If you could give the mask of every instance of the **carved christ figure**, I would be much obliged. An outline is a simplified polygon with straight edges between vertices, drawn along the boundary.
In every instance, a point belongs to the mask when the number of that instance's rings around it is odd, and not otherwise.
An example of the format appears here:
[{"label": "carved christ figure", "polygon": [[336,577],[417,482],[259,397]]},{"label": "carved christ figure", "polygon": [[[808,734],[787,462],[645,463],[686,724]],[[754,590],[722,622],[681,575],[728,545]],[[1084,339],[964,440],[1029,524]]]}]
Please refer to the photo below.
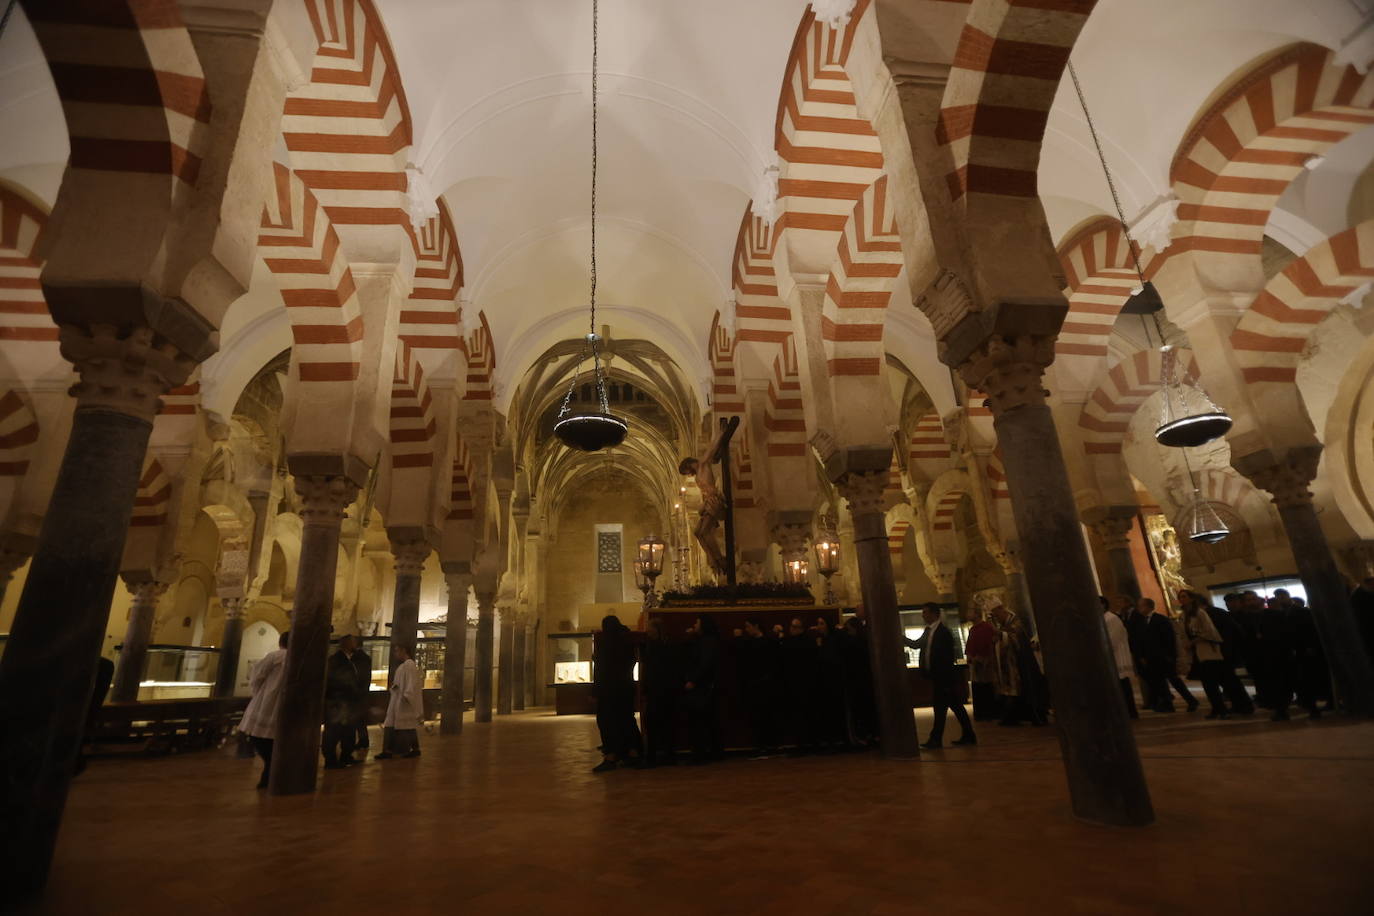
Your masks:
[{"label": "carved christ figure", "polygon": [[693,534],[707,555],[709,562],[719,581],[724,581],[728,574],[722,551],[716,542],[715,531],[724,520],[727,509],[724,498],[717,484],[715,471],[712,466],[720,461],[735,427],[727,424],[722,426],[702,458],[686,457],[680,463],[679,472],[685,475],[695,475],[696,482],[702,496],[702,504]]}]

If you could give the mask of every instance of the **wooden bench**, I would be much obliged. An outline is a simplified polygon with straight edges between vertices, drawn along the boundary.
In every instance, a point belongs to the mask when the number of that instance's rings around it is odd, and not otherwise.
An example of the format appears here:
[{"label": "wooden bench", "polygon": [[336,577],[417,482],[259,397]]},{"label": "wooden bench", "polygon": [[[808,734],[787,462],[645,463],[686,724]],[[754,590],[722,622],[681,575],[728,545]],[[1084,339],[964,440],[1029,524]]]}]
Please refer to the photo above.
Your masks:
[{"label": "wooden bench", "polygon": [[249,699],[245,697],[159,700],[140,702],[109,703],[102,707],[86,737],[92,756],[109,756],[125,754],[164,755],[219,747],[229,738],[241,718]]}]

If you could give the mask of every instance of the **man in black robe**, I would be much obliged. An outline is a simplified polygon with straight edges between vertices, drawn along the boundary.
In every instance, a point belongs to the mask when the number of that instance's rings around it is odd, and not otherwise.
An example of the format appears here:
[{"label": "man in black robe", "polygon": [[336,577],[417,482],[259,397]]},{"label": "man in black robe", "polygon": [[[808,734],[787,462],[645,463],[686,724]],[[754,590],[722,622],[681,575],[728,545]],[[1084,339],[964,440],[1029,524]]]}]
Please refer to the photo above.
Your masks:
[{"label": "man in black robe", "polygon": [[357,743],[358,724],[364,719],[364,710],[370,684],[370,661],[367,662],[366,679],[360,673],[358,661],[363,654],[359,651],[356,637],[350,634],[342,637],[339,642],[339,649],[329,659],[326,671],[325,698],[325,722],[322,750],[326,769],[339,769],[357,762],[353,756]]}]

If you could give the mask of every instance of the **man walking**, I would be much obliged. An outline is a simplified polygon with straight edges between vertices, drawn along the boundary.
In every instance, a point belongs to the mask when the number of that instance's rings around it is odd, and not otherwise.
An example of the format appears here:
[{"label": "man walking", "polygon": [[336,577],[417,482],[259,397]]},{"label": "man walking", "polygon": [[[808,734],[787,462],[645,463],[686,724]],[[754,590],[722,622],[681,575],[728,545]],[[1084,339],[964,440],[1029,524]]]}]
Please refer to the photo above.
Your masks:
[{"label": "man walking", "polygon": [[349,633],[339,640],[339,649],[329,659],[326,672],[325,699],[325,723],[322,749],[325,762],[324,769],[340,769],[357,762],[353,756],[357,742],[358,723],[362,716],[368,685],[360,682],[359,672],[354,660],[357,649],[357,638]]},{"label": "man walking", "polygon": [[925,631],[921,639],[920,670],[933,684],[934,723],[929,738],[921,747],[932,750],[941,748],[947,710],[952,710],[961,728],[961,735],[954,745],[973,745],[977,743],[973,727],[959,693],[955,663],[955,646],[953,636],[943,624],[939,605],[928,603],[923,606],[922,612],[925,623]]}]

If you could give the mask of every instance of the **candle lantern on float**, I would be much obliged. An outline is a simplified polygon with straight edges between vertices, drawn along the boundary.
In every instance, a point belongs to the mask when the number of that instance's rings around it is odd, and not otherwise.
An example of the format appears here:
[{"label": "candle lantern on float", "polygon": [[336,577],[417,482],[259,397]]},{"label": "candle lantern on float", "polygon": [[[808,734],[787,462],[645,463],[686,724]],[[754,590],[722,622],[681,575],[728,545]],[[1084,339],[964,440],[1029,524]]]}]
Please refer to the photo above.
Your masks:
[{"label": "candle lantern on float", "polygon": [[633,565],[638,586],[644,594],[644,605],[646,609],[656,606],[657,600],[655,589],[655,581],[662,572],[667,544],[655,534],[651,534],[637,541],[637,555]]},{"label": "candle lantern on float", "polygon": [[784,571],[784,582],[789,585],[808,586],[809,570],[809,562],[803,558],[785,561],[783,565]]},{"label": "candle lantern on float", "polygon": [[840,553],[838,539],[827,536],[814,545],[817,562],[817,571],[824,577],[826,588],[823,603],[828,606],[836,604],[836,597],[831,586],[831,578],[839,569]]}]

